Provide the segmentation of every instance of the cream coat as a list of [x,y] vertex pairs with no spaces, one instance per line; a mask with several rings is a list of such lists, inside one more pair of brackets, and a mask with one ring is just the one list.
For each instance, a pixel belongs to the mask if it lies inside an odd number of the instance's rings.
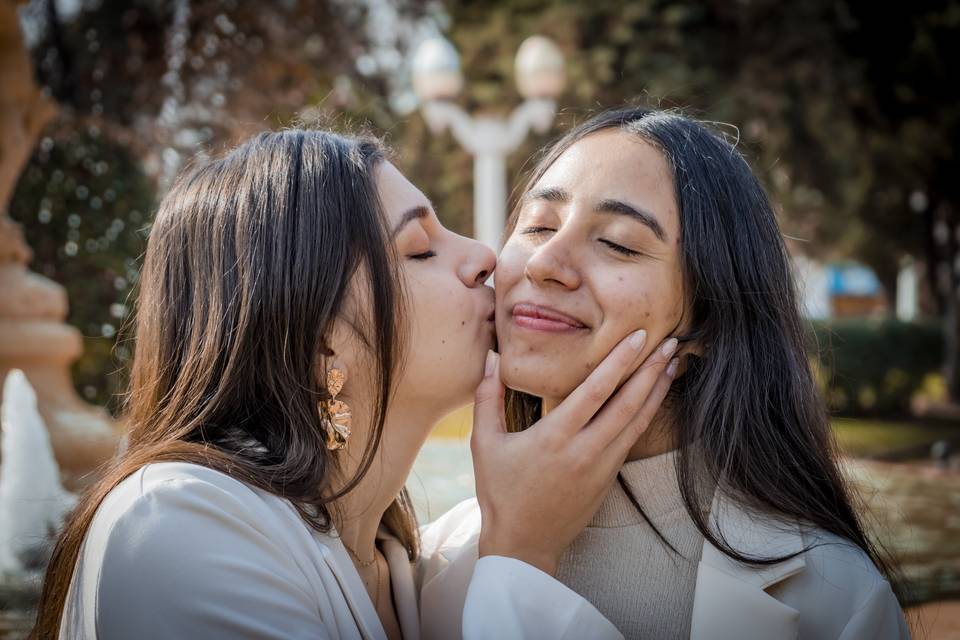
[[[864,553],[852,544],[822,531],[807,531],[747,512],[718,494],[711,508],[711,522],[734,548],[753,557],[783,556],[802,551],[797,557],[774,565],[758,568],[737,563],[706,541],[698,568],[690,637],[695,640],[770,640],[791,639],[892,640],[910,637],[903,613],[890,587]],[[424,638],[441,640],[458,639],[461,626],[459,612],[468,601],[462,620],[464,636],[470,636],[469,627],[483,611],[482,600],[498,602],[502,595],[482,593],[492,585],[473,576],[481,517],[475,499],[460,504],[433,524],[424,537],[425,560],[421,601]],[[593,618],[583,618],[595,626],[592,632],[582,632],[579,638],[614,637]],[[546,623],[562,612],[563,603],[545,603],[541,619]]]
[[[338,538],[311,530],[287,501],[200,465],[168,462],[148,465],[123,481],[103,501],[86,536],[66,602],[59,638],[88,640],[169,639],[384,639],[385,632],[351,559]],[[617,631],[591,604],[546,574],[514,559],[491,557],[469,562],[474,592],[460,597],[457,611],[443,611],[442,621],[423,620],[431,629],[450,624],[467,638],[616,638]],[[396,611],[405,640],[422,637],[418,595],[428,567],[440,568],[442,563],[427,557],[419,570],[411,565],[399,540],[381,532],[381,547],[389,563]],[[450,530],[426,530],[425,540],[450,540]]]

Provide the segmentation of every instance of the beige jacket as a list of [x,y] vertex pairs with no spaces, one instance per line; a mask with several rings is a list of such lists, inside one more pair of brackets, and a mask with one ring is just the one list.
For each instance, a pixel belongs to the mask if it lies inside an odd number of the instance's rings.
[[[892,640],[910,637],[901,609],[890,587],[864,553],[846,541],[825,532],[805,530],[750,513],[718,494],[711,508],[711,524],[724,533],[727,541],[740,552],[757,557],[780,556],[803,552],[792,559],[762,568],[737,563],[706,541],[698,569],[691,628],[692,640],[756,640],[793,639]],[[490,585],[472,580],[480,525],[480,514],[475,499],[462,503],[435,522],[425,536],[421,600],[423,638],[441,640],[460,638],[461,622],[459,613],[467,600],[478,603],[485,598],[496,600],[504,595],[480,593]],[[547,604],[540,618],[547,624],[553,615],[560,615],[562,605]],[[468,607],[462,618],[463,630],[484,607]],[[579,637],[590,638],[608,633],[592,618],[584,618],[596,625],[594,634],[585,632]]]
[[[374,607],[344,546],[336,536],[321,534],[309,528],[289,502],[203,466],[173,462],[149,464],[119,484],[102,503],[85,538],[67,598],[60,633],[60,639],[104,640],[199,639],[386,639]],[[617,631],[591,604],[549,576],[517,560],[493,557],[470,562],[474,594],[460,598],[457,611],[442,611],[443,622],[423,620],[431,629],[450,623],[467,638],[616,638]],[[381,547],[389,563],[394,601],[403,638],[413,640],[422,636],[419,603],[420,584],[426,572],[412,566],[400,541],[381,532]],[[423,532],[427,540],[449,539],[449,531]],[[427,557],[423,566],[439,566]]]

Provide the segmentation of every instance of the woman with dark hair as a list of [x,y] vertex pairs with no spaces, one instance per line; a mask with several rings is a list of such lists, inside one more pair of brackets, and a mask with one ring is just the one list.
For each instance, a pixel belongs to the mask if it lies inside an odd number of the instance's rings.
[[[489,391],[493,368],[484,364],[494,340],[493,293],[484,283],[496,264],[487,247],[443,229],[425,196],[404,178],[371,140],[294,130],[261,134],[225,156],[187,171],[164,199],[152,226],[139,286],[130,391],[126,406],[128,447],[80,501],[54,548],[42,592],[33,638],[417,638],[420,542],[404,482],[430,430],[449,411],[469,403],[485,372]],[[586,628],[592,635],[612,632],[610,624],[580,597],[536,568],[552,565],[599,505],[628,450],[657,408],[670,382],[664,357],[653,357],[639,370],[642,336],[624,339],[566,403],[540,425],[514,438],[498,431],[503,416],[476,420],[475,446],[478,468],[494,469],[482,489],[489,498],[487,557],[476,566],[476,596],[467,599],[468,635],[492,638],[505,628],[515,635],[534,629],[551,637]],[[593,458],[577,479],[566,478],[565,462],[584,450]],[[539,619],[545,603],[568,610],[564,617]],[[544,519],[524,518],[535,509]]]
[[[549,571],[592,603],[629,638],[899,638],[909,636],[902,611],[887,579],[888,566],[868,537],[838,465],[827,414],[808,365],[791,264],[766,194],[736,147],[704,125],[674,113],[628,107],[604,113],[576,127],[549,149],[535,168],[510,219],[496,275],[498,341],[508,429],[521,432],[556,408],[622,336],[643,326],[650,334],[647,350],[668,337],[679,344],[676,380],[650,427],[635,442],[613,488],[591,523]],[[456,625],[442,619],[442,610],[459,610],[471,564],[484,552],[486,532],[478,535],[474,504],[466,503],[453,510],[437,528],[462,545],[428,587],[445,595],[425,602],[425,617],[439,624],[424,630],[427,637],[449,638]],[[443,548],[443,538],[429,542]]]

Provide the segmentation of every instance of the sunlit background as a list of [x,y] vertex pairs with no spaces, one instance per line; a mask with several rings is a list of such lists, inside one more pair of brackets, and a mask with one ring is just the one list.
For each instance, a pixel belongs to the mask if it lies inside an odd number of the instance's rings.
[[[844,0],[711,0],[418,2],[403,0],[328,0],[257,3],[234,0],[0,0],[0,375],[4,391],[0,448],[0,638],[20,638],[29,623],[47,542],[93,467],[110,455],[121,427],[116,421],[132,346],[120,339],[155,207],[177,172],[192,159],[215,154],[257,131],[302,124],[372,132],[385,138],[403,172],[431,198],[444,225],[495,245],[511,193],[534,151],[599,108],[629,103],[674,108],[714,124],[745,153],[772,195],[794,262],[814,348],[809,356],[830,409],[848,473],[862,492],[873,533],[895,553],[909,582],[910,605],[921,607],[929,637],[960,638],[960,188],[954,154],[960,131],[960,1],[890,3]],[[424,523],[474,493],[469,451],[470,411],[466,409],[444,420],[418,460],[409,485]]]

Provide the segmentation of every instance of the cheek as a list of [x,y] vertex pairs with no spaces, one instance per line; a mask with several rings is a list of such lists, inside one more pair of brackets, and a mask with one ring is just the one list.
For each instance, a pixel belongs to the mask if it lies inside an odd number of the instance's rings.
[[621,338],[630,332],[640,328],[646,329],[652,337],[659,339],[665,337],[672,331],[682,317],[682,290],[671,274],[659,273],[644,273],[643,275],[619,274],[613,277],[602,294],[605,324],[609,330],[608,335],[615,334]]
[[521,279],[528,259],[528,252],[512,236],[504,246],[498,258],[496,269],[494,273],[495,289],[499,292],[508,288]]
[[472,335],[468,331],[476,305],[469,298],[469,290],[462,285],[454,273],[438,269],[422,271],[407,279],[406,288],[410,321],[411,336],[407,344],[408,351],[419,360],[446,360],[462,347],[461,343]]

